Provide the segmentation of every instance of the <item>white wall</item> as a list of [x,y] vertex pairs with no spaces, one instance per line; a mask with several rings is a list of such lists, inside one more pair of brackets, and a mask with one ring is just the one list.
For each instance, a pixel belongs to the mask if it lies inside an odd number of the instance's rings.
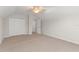
[[36,32],[36,22],[33,18],[32,25],[32,32]]
[[79,7],[55,7],[57,8],[53,8],[55,9],[51,11],[52,12],[46,13],[42,16],[44,16],[43,22],[43,26],[42,24],[43,28],[43,34],[53,37],[54,37],[68,41],[79,44]]
[[4,18],[3,23],[3,36],[4,38],[9,36],[9,19],[8,18]]
[[0,18],[0,45],[2,43],[3,37],[3,19]]

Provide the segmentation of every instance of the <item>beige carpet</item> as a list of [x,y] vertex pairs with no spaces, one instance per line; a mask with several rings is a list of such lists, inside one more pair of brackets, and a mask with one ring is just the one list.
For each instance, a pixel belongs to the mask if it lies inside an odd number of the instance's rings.
[[1,51],[6,52],[75,52],[79,51],[79,45],[78,45],[68,42],[58,39],[49,37],[42,35],[38,35],[40,34],[32,33],[34,34],[30,36],[28,35],[22,35],[14,37],[12,37],[8,38],[3,41],[3,44],[0,45],[0,51],[3,52]]

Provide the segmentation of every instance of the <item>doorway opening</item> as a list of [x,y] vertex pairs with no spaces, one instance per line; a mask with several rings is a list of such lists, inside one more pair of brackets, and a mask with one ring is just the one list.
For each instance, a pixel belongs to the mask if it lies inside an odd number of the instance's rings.
[[41,28],[41,20],[39,19],[33,19],[32,22],[32,33],[36,33],[41,34],[42,33]]

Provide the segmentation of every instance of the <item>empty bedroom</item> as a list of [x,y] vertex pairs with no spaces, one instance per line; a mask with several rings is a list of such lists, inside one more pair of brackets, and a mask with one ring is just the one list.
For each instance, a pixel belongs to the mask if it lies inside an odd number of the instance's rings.
[[79,52],[79,6],[0,6],[0,52]]

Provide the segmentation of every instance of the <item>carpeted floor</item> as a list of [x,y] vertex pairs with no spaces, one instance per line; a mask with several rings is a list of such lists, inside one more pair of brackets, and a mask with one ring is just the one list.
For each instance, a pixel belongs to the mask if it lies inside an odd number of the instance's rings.
[[3,52],[77,52],[78,51],[79,53],[79,45],[78,45],[68,42],[58,39],[49,37],[44,35],[40,35],[35,33],[33,33],[33,35],[28,36],[30,35],[21,35],[8,38],[3,41],[3,44],[0,45],[0,51]]

